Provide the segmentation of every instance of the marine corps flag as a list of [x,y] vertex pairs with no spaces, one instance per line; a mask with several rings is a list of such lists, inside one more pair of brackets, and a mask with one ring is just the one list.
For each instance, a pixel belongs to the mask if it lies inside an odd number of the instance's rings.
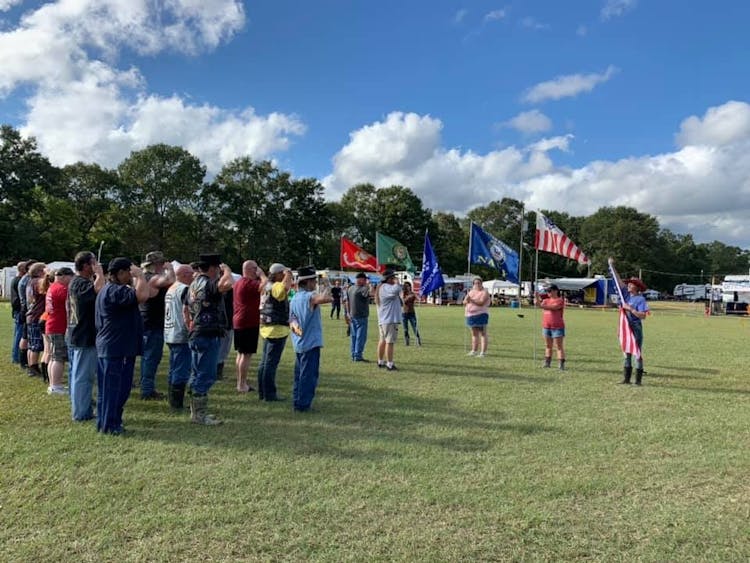
[[405,270],[414,273],[416,269],[411,259],[407,248],[396,240],[377,232],[376,235],[376,251],[377,261],[380,266],[384,265],[399,266]]
[[350,269],[370,271],[375,272],[379,272],[377,261],[375,257],[348,239],[342,236],[341,243],[340,264],[342,269]]

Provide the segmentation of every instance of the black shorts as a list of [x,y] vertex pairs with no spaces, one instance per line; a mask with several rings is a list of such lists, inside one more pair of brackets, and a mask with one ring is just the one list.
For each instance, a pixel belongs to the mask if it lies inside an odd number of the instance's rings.
[[234,329],[234,349],[241,354],[253,354],[257,353],[259,338],[259,327],[251,327],[253,328],[239,329]]

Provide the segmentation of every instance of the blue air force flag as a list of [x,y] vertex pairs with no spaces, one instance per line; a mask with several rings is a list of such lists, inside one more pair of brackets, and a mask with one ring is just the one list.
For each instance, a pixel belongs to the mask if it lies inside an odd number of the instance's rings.
[[500,272],[504,273],[506,278],[509,282],[518,284],[518,270],[519,260],[518,253],[511,248],[506,244],[485,231],[472,222],[471,227],[471,242],[469,255],[470,263],[485,266],[496,269]]
[[421,275],[420,296],[424,297],[443,286],[444,284],[443,274],[438,262],[437,257],[433,249],[427,231],[425,234],[423,257],[423,263]]

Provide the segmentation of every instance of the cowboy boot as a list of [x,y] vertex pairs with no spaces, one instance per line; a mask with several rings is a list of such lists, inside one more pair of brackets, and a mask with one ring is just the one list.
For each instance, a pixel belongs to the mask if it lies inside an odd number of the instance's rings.
[[624,367],[623,370],[623,379],[620,384],[631,384],[632,367]]

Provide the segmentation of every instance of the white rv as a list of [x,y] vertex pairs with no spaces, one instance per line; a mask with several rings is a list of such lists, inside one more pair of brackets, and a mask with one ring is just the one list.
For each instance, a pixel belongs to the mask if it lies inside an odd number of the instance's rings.
[[705,301],[710,299],[711,293],[711,284],[705,284],[693,285],[689,284],[679,284],[675,286],[673,293],[674,298],[679,300],[696,301]]

